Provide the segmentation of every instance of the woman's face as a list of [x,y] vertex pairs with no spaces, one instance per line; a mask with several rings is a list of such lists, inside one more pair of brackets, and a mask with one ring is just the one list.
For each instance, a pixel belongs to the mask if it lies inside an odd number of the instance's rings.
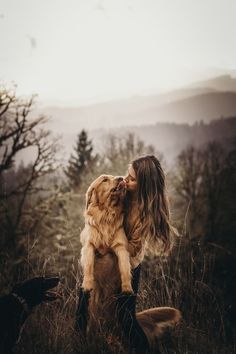
[[126,177],[125,178],[126,185],[127,191],[132,192],[136,192],[137,190],[137,185],[136,174],[132,166],[133,165],[129,165],[128,169],[128,173]]

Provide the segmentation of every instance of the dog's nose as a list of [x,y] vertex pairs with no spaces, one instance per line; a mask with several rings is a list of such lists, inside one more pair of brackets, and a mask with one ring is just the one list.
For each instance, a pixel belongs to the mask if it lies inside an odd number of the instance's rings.
[[124,180],[123,177],[119,176],[115,178],[118,180],[116,181],[120,182]]

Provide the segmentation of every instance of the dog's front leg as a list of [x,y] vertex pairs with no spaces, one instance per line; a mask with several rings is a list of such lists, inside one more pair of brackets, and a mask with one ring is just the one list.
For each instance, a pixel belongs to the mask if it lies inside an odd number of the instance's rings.
[[122,292],[129,293],[133,293],[133,291],[131,283],[131,270],[129,258],[129,253],[126,248],[123,244],[118,244],[113,247],[112,248],[118,259],[118,263],[121,277],[121,284]]
[[94,265],[95,253],[95,249],[93,245],[89,241],[82,249],[81,262],[83,269],[84,273],[83,284],[82,282],[82,287],[85,291],[89,291],[93,289],[94,281]]

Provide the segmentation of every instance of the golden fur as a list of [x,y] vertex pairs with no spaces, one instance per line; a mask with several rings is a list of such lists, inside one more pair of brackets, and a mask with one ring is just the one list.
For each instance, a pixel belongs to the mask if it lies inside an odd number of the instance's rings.
[[101,254],[104,248],[110,248],[117,257],[121,279],[121,287],[123,292],[132,292],[130,268],[129,253],[127,249],[128,243],[123,227],[123,220],[124,216],[123,209],[123,203],[125,195],[125,184],[122,177],[116,177],[109,175],[100,175],[90,186],[86,194],[86,209],[84,214],[85,220],[85,226],[81,234],[82,249],[81,254],[81,262],[84,273],[84,277],[82,285],[84,291],[89,291],[93,289],[94,285],[94,273],[95,251],[98,250]]

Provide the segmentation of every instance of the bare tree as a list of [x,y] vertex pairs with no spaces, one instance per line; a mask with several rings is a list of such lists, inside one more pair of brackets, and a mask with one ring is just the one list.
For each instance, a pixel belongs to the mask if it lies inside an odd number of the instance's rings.
[[[203,148],[198,150],[193,147],[189,147],[180,154],[178,158],[178,163],[177,170],[174,176],[173,181],[177,193],[185,202],[185,206],[189,206],[188,215],[189,231],[192,237],[202,235],[206,242],[212,241],[223,235],[226,229],[229,230],[226,220],[228,220],[229,210],[233,204],[232,201],[233,199],[232,194],[235,190],[232,176],[235,176],[235,159],[233,151],[227,153],[223,148],[221,144],[217,142],[211,142]],[[228,205],[225,211],[222,205]]]
[[199,224],[199,220],[201,208],[200,204],[201,200],[201,187],[202,183],[203,163],[202,156],[199,150],[195,149],[193,146],[189,146],[178,156],[177,165],[177,170],[173,178],[173,182],[175,189],[177,193],[185,202],[186,208],[184,208],[188,210],[188,220],[189,228],[188,233],[191,232],[192,236],[196,232],[195,227]]
[[214,142],[210,142],[202,152],[203,168],[202,188],[204,200],[203,200],[206,211],[207,218],[206,221],[206,239],[209,240],[213,237],[214,238],[217,231],[217,223],[219,222],[220,206],[222,198],[222,194],[224,189],[224,181],[225,177],[224,172],[226,165],[226,154],[223,148],[220,143]]
[[126,174],[128,164],[135,158],[141,155],[146,154],[156,154],[161,155],[156,152],[154,147],[151,145],[146,145],[140,138],[136,136],[132,133],[128,133],[126,136],[122,137],[112,134],[107,135],[105,141],[104,148],[104,152],[105,170],[110,173],[118,175]]
[[[56,168],[56,149],[58,148],[57,141],[52,138],[50,131],[46,130],[44,126],[47,120],[45,116],[34,118],[31,113],[35,100],[35,95],[28,99],[21,99],[17,97],[14,90],[8,90],[3,87],[0,91],[0,204],[1,230],[3,232],[12,238],[19,230],[20,223],[22,219],[25,204],[28,197],[36,192],[44,190],[38,181]],[[22,168],[20,173],[16,173],[16,159],[25,152],[30,153],[30,162],[26,168]],[[12,178],[14,173],[16,178]]]

